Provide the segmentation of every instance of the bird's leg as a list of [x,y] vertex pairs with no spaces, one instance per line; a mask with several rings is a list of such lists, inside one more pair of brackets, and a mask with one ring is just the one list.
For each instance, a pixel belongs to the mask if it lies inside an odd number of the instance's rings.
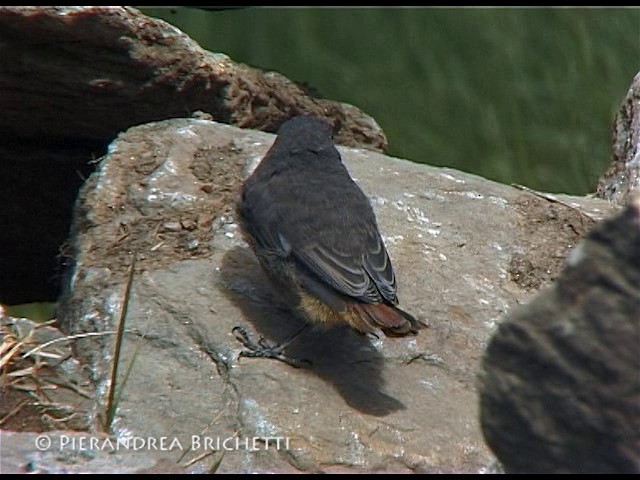
[[234,327],[232,331],[237,339],[246,349],[240,352],[240,356],[256,358],[270,358],[282,361],[296,368],[307,366],[311,366],[311,362],[307,360],[298,360],[286,355],[283,351],[289,345],[308,328],[309,324],[305,323],[300,329],[279,345],[271,345],[263,336],[256,342],[245,328],[238,326]]
[[288,346],[305,331],[308,329],[309,325],[310,324],[305,322],[300,329],[299,329],[292,335],[277,347],[280,351]]

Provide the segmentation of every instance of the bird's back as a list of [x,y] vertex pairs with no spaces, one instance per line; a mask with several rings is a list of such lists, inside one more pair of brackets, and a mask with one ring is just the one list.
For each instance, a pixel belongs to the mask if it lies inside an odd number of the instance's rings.
[[264,228],[275,229],[289,241],[292,246],[299,247],[318,243],[334,247],[345,253],[360,255],[365,253],[367,236],[377,232],[377,225],[373,210],[367,197],[353,180],[339,158],[337,150],[333,147],[338,158],[337,162],[325,163],[317,167],[315,159],[304,158],[313,154],[306,152],[292,155],[293,168],[256,170],[251,178],[246,182],[243,193],[243,205],[251,205],[252,212],[245,213],[253,216],[252,220],[264,224]]

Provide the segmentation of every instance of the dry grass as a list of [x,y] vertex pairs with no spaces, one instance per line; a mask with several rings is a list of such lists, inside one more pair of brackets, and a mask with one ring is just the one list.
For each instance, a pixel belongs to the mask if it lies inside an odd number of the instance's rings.
[[78,381],[77,376],[69,375],[59,366],[72,358],[68,344],[73,337],[60,337],[43,343],[43,339],[55,335],[51,329],[54,321],[38,324],[21,319],[2,317],[0,321],[0,394],[2,398],[0,405],[0,428],[12,430],[35,431],[45,431],[63,428],[84,430],[87,425],[87,412],[83,407],[86,400],[92,398],[93,393],[89,382]]

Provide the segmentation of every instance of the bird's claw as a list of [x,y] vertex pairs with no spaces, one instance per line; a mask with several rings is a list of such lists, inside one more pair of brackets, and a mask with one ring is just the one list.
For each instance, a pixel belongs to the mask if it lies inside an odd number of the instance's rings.
[[242,326],[235,326],[232,331],[235,337],[246,349],[240,352],[239,356],[253,358],[269,358],[281,361],[296,368],[304,367],[308,368],[312,366],[311,362],[305,359],[299,360],[286,355],[283,350],[286,345],[271,345],[262,335],[259,340],[255,341],[254,337]]

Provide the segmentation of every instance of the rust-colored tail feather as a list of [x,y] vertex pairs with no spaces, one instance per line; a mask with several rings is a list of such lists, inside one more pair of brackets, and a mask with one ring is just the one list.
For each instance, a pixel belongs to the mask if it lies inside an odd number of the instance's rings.
[[353,305],[355,309],[360,315],[362,321],[372,328],[379,328],[388,336],[398,336],[415,335],[421,327],[420,323],[411,315],[395,306],[381,303],[376,304],[357,303]]

